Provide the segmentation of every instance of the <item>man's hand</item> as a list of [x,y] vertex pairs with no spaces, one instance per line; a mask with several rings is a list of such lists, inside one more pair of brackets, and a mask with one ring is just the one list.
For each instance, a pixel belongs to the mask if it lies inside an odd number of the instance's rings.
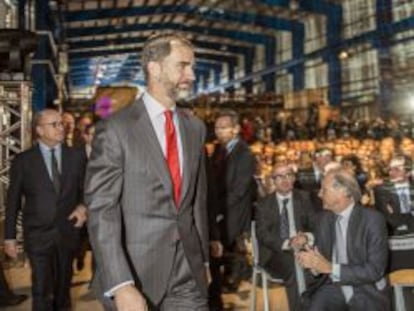
[[210,255],[215,258],[219,258],[223,256],[223,246],[221,242],[217,240],[213,240],[215,241],[210,241]]
[[316,249],[309,249],[305,251],[298,252],[296,255],[296,259],[300,264],[300,265],[304,267],[315,271],[319,273],[326,274],[331,274],[332,272],[332,264],[315,248]]
[[75,222],[74,226],[77,228],[79,228],[83,226],[87,219],[87,208],[83,205],[81,204],[77,206],[73,212],[69,215],[68,220],[75,220]]
[[295,236],[290,239],[290,243],[291,247],[295,250],[300,250],[304,248],[304,247],[308,242],[308,238],[305,233],[301,232],[298,232],[296,236]]
[[146,302],[143,296],[134,286],[130,285],[125,285],[115,291],[114,299],[116,307],[118,311],[148,311],[148,307]]
[[206,269],[206,273],[207,283],[208,287],[210,285],[212,281],[212,277],[210,268],[207,264]]
[[4,244],[4,250],[6,254],[10,257],[14,259],[16,259],[18,254],[17,245],[17,241],[15,240],[6,240]]

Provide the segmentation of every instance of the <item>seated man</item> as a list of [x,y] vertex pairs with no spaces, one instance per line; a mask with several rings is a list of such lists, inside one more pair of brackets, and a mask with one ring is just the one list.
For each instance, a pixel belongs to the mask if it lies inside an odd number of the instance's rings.
[[382,212],[386,219],[390,235],[401,235],[410,233],[414,233],[414,211],[413,206],[414,186],[410,181],[409,176],[411,168],[411,161],[403,156],[396,156],[390,161],[389,170],[389,180],[378,186],[374,189],[375,201],[375,205],[378,210]]
[[283,163],[275,164],[273,171],[273,177],[275,193],[272,193],[263,198],[259,203],[256,212],[257,235],[260,251],[259,260],[261,264],[272,276],[283,279],[285,284],[287,293],[289,306],[290,310],[299,310],[299,289],[298,284],[301,284],[301,290],[304,291],[304,278],[303,271],[300,266],[295,267],[295,262],[292,248],[301,249],[305,243],[313,243],[312,226],[314,219],[314,213],[308,193],[292,188],[295,180],[295,175],[291,167],[287,164]]
[[385,221],[382,215],[373,209],[364,208],[358,203],[361,196],[360,189],[354,177],[342,169],[329,171],[324,177],[320,193],[325,211],[321,217],[316,234],[316,247],[299,252],[296,257],[298,261],[302,266],[311,270],[315,277],[314,282],[304,294],[303,298],[303,310],[310,311],[339,311],[343,310],[368,311],[385,311],[390,309],[389,287],[385,278],[388,255],[387,233]]

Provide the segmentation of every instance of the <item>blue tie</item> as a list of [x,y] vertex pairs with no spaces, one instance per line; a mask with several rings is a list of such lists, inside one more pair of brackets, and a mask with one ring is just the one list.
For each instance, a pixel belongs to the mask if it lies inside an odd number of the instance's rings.
[[280,237],[283,241],[289,238],[289,222],[288,218],[287,205],[289,201],[289,199],[287,198],[282,200],[282,210],[280,216]]
[[400,190],[399,195],[400,202],[401,208],[400,206],[401,213],[409,213],[410,211],[410,204],[408,195],[405,189],[401,189],[403,190]]

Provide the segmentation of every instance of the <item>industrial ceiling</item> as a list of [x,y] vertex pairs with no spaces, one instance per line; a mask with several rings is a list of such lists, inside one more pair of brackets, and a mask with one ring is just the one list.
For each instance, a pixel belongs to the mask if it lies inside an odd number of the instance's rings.
[[310,17],[318,19],[328,19],[333,22],[341,19],[340,1],[314,0],[71,0],[63,2],[64,24],[69,56],[69,83],[74,91],[97,85],[110,85],[128,82],[143,84],[143,75],[140,64],[139,54],[144,42],[149,36],[158,31],[175,32],[179,31],[186,36],[195,44],[197,60],[195,71],[198,78],[204,77],[214,73],[216,82],[223,81],[222,77],[226,74],[224,68],[229,66],[235,68],[245,61],[251,61],[258,49],[263,48],[265,53],[274,53],[277,32],[292,33],[292,42],[288,45],[303,45],[304,29],[304,20]]

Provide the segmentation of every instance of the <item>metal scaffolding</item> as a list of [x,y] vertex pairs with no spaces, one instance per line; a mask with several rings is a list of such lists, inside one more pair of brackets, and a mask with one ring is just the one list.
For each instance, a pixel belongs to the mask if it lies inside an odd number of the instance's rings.
[[32,115],[31,100],[31,83],[27,81],[4,81],[0,80],[0,161],[0,213],[4,214],[5,207],[6,193],[9,182],[9,171],[11,162],[15,155],[28,148],[31,144],[31,119]]

